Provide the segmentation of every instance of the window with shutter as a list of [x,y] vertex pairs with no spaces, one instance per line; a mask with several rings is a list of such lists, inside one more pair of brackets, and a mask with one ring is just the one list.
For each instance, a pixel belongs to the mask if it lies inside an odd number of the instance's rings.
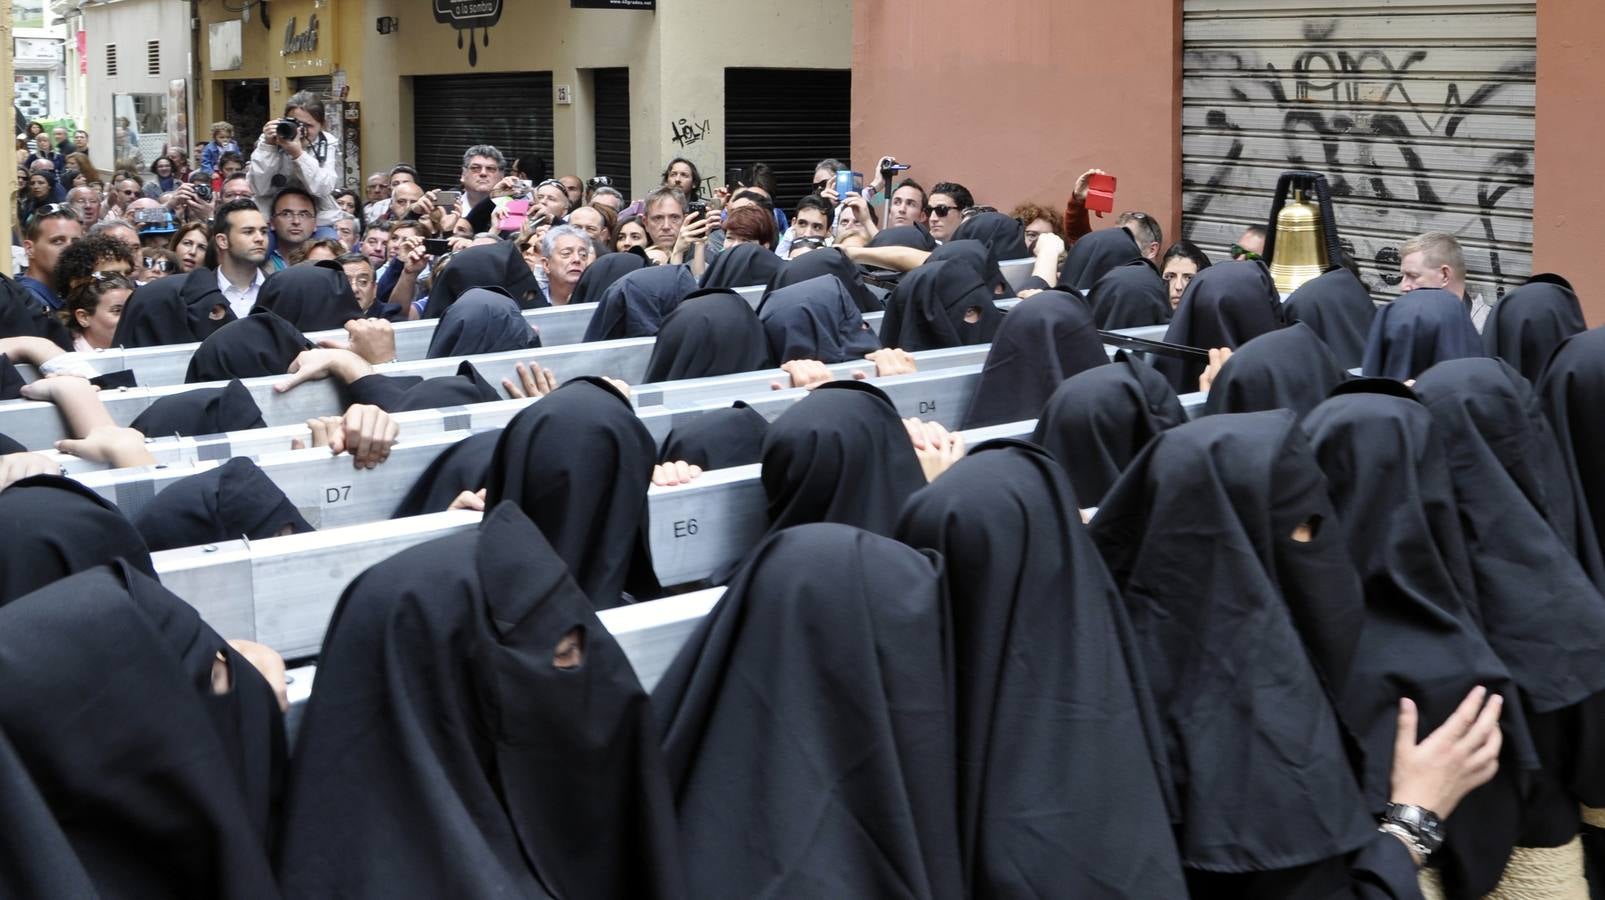
[[147,74],[152,75],[157,75],[161,74],[160,50],[160,42],[157,40],[149,40],[147,43]]
[[118,73],[118,65],[117,46],[111,43],[105,44],[105,54],[106,74],[110,77],[115,77]]

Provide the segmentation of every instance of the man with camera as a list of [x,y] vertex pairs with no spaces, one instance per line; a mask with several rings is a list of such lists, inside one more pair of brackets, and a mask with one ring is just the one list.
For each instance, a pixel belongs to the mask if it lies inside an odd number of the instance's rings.
[[285,117],[266,123],[250,159],[249,174],[256,201],[264,216],[272,217],[274,200],[285,188],[296,187],[308,193],[315,201],[316,228],[310,238],[336,238],[334,224],[341,211],[331,195],[338,183],[340,170],[336,148],[323,131],[324,104],[312,92],[302,91],[294,94],[286,101]]

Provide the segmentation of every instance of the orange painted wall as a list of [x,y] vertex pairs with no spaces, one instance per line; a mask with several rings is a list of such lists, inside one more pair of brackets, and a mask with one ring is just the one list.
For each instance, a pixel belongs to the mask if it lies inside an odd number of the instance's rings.
[[1605,176],[1602,172],[1605,120],[1599,113],[1605,106],[1605,30],[1600,27],[1597,5],[1566,0],[1539,0],[1535,170],[1534,271],[1555,271],[1567,276],[1577,289],[1591,325],[1605,324],[1605,276],[1601,275],[1599,247],[1605,240]]
[[[979,203],[1006,210],[1027,199],[1061,208],[1076,178],[1086,168],[1101,167],[1117,176],[1116,210],[1146,210],[1165,223],[1167,241],[1178,232],[1180,193],[1180,4],[1164,0],[1131,0],[1118,4],[1079,0],[855,0],[854,9],[852,163],[863,172],[887,152],[916,167],[908,174],[927,186],[944,179],[965,184]],[[1112,226],[1113,216],[1093,221],[1095,228]]]

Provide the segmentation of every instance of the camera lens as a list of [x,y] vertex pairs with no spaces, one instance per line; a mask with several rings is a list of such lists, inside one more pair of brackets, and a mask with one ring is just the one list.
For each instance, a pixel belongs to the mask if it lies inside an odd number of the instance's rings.
[[278,121],[275,126],[275,132],[278,137],[282,139],[292,139],[296,137],[299,130],[298,123],[293,120],[285,119]]

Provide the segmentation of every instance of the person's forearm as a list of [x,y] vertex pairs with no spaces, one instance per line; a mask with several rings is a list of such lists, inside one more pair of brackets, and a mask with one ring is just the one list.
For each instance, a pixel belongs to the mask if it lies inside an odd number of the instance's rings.
[[700,281],[706,269],[705,243],[699,241],[695,246],[691,266],[692,274]]
[[50,360],[67,352],[49,340],[44,338],[23,336],[0,339],[0,353],[15,361],[39,366]]
[[901,271],[911,271],[926,261],[931,253],[908,247],[882,247],[876,248],[864,247],[862,248],[844,248],[843,252],[856,262],[870,264]]
[[1064,237],[1067,244],[1071,244],[1092,231],[1090,221],[1084,200],[1078,200],[1072,195],[1067,201],[1065,216],[1065,232]]
[[409,272],[404,269],[401,273],[390,293],[388,302],[404,305],[409,304],[416,298],[418,272]]
[[1039,278],[1044,283],[1051,286],[1057,283],[1058,263],[1058,254],[1038,254],[1032,269],[1032,276]]

